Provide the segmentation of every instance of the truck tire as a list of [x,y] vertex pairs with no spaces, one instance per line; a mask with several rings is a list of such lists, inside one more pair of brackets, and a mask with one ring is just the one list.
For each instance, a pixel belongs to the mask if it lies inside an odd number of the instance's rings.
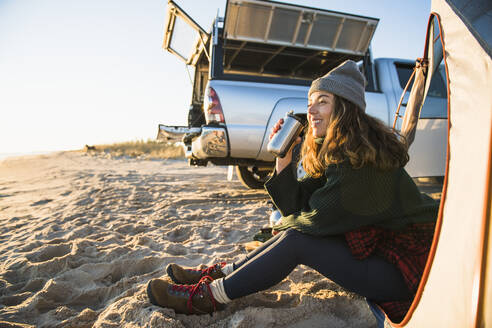
[[270,170],[258,170],[251,166],[236,166],[236,173],[238,177],[242,184],[248,188],[253,189],[264,189],[264,183],[267,181],[269,173],[272,171]]

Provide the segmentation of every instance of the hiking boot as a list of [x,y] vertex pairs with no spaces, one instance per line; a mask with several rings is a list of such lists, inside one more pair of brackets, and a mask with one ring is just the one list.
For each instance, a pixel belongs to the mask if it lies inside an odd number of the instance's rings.
[[207,268],[202,269],[186,268],[182,267],[177,264],[172,263],[168,265],[166,269],[167,273],[173,282],[177,284],[195,284],[199,282],[203,276],[209,276],[213,280],[225,277],[225,275],[222,271],[221,268],[227,264],[225,262],[221,262]]
[[209,284],[212,280],[212,278],[208,276],[204,276],[196,285],[185,285],[173,284],[161,279],[153,279],[149,281],[147,288],[147,294],[151,303],[159,306],[174,309],[176,313],[189,314],[209,314],[217,310],[217,304],[210,289]]

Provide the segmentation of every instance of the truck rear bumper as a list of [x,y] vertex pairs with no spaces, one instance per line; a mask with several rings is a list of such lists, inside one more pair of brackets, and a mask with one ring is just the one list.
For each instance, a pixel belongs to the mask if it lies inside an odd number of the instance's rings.
[[203,126],[201,129],[201,134],[197,138],[193,139],[191,147],[192,149],[192,156],[200,159],[217,158],[222,158],[228,156],[228,141],[227,134],[225,128],[217,127],[211,127]]
[[229,154],[229,143],[225,127],[214,127],[206,126],[198,127],[170,126],[159,124],[157,139],[164,141],[181,141],[184,143],[185,151],[185,156],[188,158],[204,159],[215,158],[226,158]]

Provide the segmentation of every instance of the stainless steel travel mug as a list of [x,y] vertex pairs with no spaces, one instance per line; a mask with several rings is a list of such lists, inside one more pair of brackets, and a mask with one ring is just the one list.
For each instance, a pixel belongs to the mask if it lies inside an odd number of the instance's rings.
[[267,146],[267,150],[272,153],[276,156],[282,158],[285,156],[296,139],[301,133],[304,127],[304,125],[301,118],[295,115],[293,111],[289,111],[283,118],[284,122],[280,130],[276,132],[276,133],[269,142]]

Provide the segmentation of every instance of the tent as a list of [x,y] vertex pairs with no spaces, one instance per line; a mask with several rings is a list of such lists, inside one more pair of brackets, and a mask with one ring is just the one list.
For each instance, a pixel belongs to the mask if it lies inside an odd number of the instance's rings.
[[414,83],[410,97],[416,97],[417,119],[419,110],[418,93],[425,95],[432,75],[442,58],[446,70],[448,101],[448,138],[446,172],[443,187],[440,210],[433,243],[424,273],[411,307],[402,322],[393,324],[378,306],[371,306],[381,327],[492,327],[492,245],[491,232],[492,178],[491,172],[492,150],[492,0],[432,0],[424,57],[427,62],[427,70],[423,83]]

